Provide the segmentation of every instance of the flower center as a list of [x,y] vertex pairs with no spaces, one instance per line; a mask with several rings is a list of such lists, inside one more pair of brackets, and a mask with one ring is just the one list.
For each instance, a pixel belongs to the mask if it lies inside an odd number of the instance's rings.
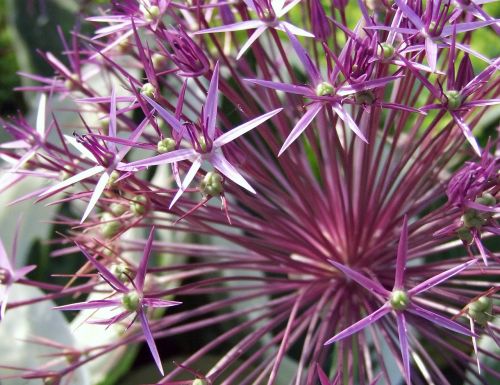
[[140,305],[141,299],[138,293],[134,291],[124,295],[122,299],[122,306],[128,311],[136,311]]
[[150,83],[145,83],[142,87],[140,93],[152,99],[154,98],[155,92],[155,87]]
[[385,43],[381,43],[377,50],[378,55],[383,57],[385,59],[389,59],[393,57],[395,50],[395,49],[391,44],[384,42]]
[[319,96],[323,96],[330,95],[334,93],[334,86],[327,82],[321,82],[316,88],[316,95]]
[[10,271],[4,268],[0,268],[0,284],[5,285],[9,284],[10,282],[12,277]]
[[401,311],[407,309],[410,303],[410,298],[405,290],[395,290],[391,293],[389,301],[390,305],[394,310]]
[[203,195],[215,196],[220,195],[223,191],[222,176],[216,172],[210,171],[205,175],[200,184],[200,189]]
[[444,94],[447,100],[447,105],[449,109],[453,110],[457,109],[461,106],[462,102],[462,98],[459,92],[455,90],[449,90],[451,91],[446,91]]
[[149,7],[142,4],[140,6],[140,11],[142,12],[143,16],[147,21],[151,22],[158,18],[160,15],[160,9],[159,7],[155,5],[149,6]]

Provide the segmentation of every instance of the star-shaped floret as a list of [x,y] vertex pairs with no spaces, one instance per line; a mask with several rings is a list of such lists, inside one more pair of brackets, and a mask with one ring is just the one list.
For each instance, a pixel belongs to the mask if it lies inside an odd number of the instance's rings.
[[216,63],[201,118],[201,126],[190,122],[182,123],[174,116],[152,99],[145,95],[143,96],[158,112],[163,119],[172,126],[173,130],[182,135],[183,138],[191,142],[192,148],[183,148],[119,166],[118,170],[129,171],[134,171],[151,166],[163,164],[168,164],[188,159],[192,164],[185,177],[180,187],[169,206],[171,208],[190,184],[196,175],[199,169],[203,167],[204,162],[208,163],[226,177],[250,192],[255,193],[253,188],[231,163],[227,160],[222,151],[222,147],[260,125],[281,111],[282,108],[271,111],[234,128],[216,137],[216,126],[218,91],[219,64]]
[[411,385],[410,374],[410,351],[406,317],[407,313],[423,318],[453,331],[470,336],[476,335],[463,326],[445,317],[417,305],[413,298],[418,295],[445,281],[476,263],[476,259],[472,260],[449,269],[421,283],[409,290],[405,290],[404,283],[408,245],[408,233],[407,218],[405,217],[397,251],[396,270],[394,284],[392,291],[388,291],[381,284],[346,266],[334,261],[329,261],[333,266],[343,272],[346,276],[384,299],[383,305],[372,313],[334,336],[324,343],[325,345],[332,344],[360,331],[389,313],[393,313],[396,319],[405,376],[407,383]]
[[295,26],[288,22],[278,20],[286,14],[296,5],[301,1],[299,0],[290,1],[287,5],[285,0],[244,0],[250,10],[256,12],[259,18],[258,20],[248,20],[235,23],[229,25],[225,25],[202,30],[196,32],[193,34],[200,34],[222,32],[228,32],[255,29],[255,30],[242,47],[237,55],[236,60],[240,59],[242,56],[261,35],[269,28],[284,31],[287,29],[292,33],[296,35],[308,37],[315,37],[309,32]]

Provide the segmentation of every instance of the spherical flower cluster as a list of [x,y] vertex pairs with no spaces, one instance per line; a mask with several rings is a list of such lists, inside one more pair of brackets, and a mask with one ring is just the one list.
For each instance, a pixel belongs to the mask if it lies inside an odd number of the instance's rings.
[[[475,48],[481,32],[498,33],[500,23],[485,11],[483,1],[417,0],[371,1],[267,0],[204,1],[124,0],[102,5],[83,21],[96,30],[90,38],[74,32],[70,46],[62,35],[65,61],[46,51],[40,54],[55,71],[54,77],[21,74],[37,83],[20,89],[40,95],[35,126],[21,116],[2,119],[0,123],[13,140],[0,144],[0,155],[5,162],[0,181],[0,192],[14,188],[20,181],[43,178],[44,186],[14,200],[67,207],[55,221],[66,230],[55,234],[53,254],[69,259],[84,255],[82,266],[62,285],[30,279],[34,266],[18,267],[0,242],[0,321],[11,311],[47,300],[65,301],[52,311],[91,311],[84,321],[105,328],[123,324],[123,331],[111,342],[97,342],[90,348],[64,348],[65,365],[10,369],[10,377],[37,379],[53,384],[69,384],[75,371],[112,352],[144,340],[158,371],[158,384],[214,385],[277,384],[447,384],[486,383],[488,378],[499,378],[498,282],[500,267],[493,237],[500,235],[500,144],[496,127],[479,128],[485,115],[500,103],[499,60]],[[158,348],[178,337],[193,340],[209,335],[189,345],[181,361],[175,363]],[[44,290],[38,298],[11,301],[7,295],[14,285],[30,285]],[[74,125],[61,125],[57,103],[62,97],[73,102]],[[206,371],[199,368],[205,357],[218,357]],[[496,350],[487,350],[479,339],[493,340]]]

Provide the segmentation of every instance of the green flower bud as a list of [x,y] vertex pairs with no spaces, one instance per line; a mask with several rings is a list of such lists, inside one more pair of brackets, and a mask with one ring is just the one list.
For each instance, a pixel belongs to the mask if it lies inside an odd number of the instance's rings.
[[125,283],[131,282],[130,281],[130,279],[134,279],[135,277],[135,272],[127,265],[123,263],[119,263],[121,264],[113,264],[110,269],[113,274],[114,275],[121,281]]
[[393,57],[395,50],[395,49],[391,44],[384,42],[385,43],[381,43],[377,50],[377,54],[385,59],[390,59]]
[[141,299],[140,298],[139,294],[137,292],[133,291],[128,293],[123,296],[122,300],[122,304],[123,308],[127,310],[132,312],[137,310],[140,304]]
[[473,239],[473,235],[472,237],[470,230],[467,227],[463,226],[462,227],[456,230],[456,233],[459,239],[460,239],[468,244],[472,243]]
[[109,179],[107,183],[107,187],[110,188],[113,186],[120,177],[120,173],[116,170],[112,172]]
[[147,199],[146,197],[142,195],[138,195],[131,200],[130,205],[130,209],[133,214],[137,216],[141,216],[142,215],[146,212],[147,206]]
[[496,201],[495,197],[491,194],[486,192],[484,192],[481,197],[478,198],[474,201],[477,203],[487,206],[494,206],[496,205]]
[[146,20],[151,22],[158,18],[160,15],[160,9],[158,6],[154,5],[148,7],[142,4],[141,3],[140,8],[140,9],[145,19]]
[[389,302],[392,308],[395,310],[401,311],[407,309],[410,303],[410,298],[407,293],[403,290],[395,290],[391,293],[390,297]]
[[110,206],[110,211],[116,218],[116,216],[120,216],[128,210],[127,206],[119,203],[112,203]]
[[110,213],[104,213],[102,216],[101,221],[103,222],[100,227],[101,232],[104,237],[107,238],[111,238],[113,237],[119,232],[121,225],[119,221],[115,219],[115,217]]
[[155,69],[159,69],[163,68],[166,64],[167,60],[166,56],[163,55],[159,53],[154,53],[151,58],[153,66]]
[[192,385],[210,385],[210,384],[207,379],[203,379],[197,378],[199,379],[195,379],[192,383]]
[[109,126],[109,119],[108,117],[104,117],[100,119],[99,120],[99,125],[102,132],[106,135],[108,134]]
[[467,311],[468,315],[477,323],[482,326],[485,326],[488,322],[493,320],[494,317],[493,312],[493,299],[487,296],[482,296],[475,301],[469,304]]
[[150,83],[145,83],[142,87],[140,93],[150,98],[154,98],[155,94],[155,87]]
[[463,216],[462,215],[462,220],[465,227],[470,228],[480,228],[486,223],[486,219],[483,218],[480,214],[480,213],[475,210],[467,210]]
[[77,74],[72,74],[70,78],[66,79],[64,83],[65,88],[69,91],[73,91],[77,89],[78,88],[79,78]]
[[321,82],[316,88],[316,95],[319,96],[323,96],[330,95],[334,93],[334,88],[330,83],[326,82]]
[[169,152],[175,149],[175,144],[176,144],[174,139],[168,137],[161,140],[157,143],[157,149],[158,153],[162,154],[168,152]]
[[365,90],[367,91],[361,91],[356,93],[355,95],[355,99],[358,104],[362,104],[371,105],[375,101],[375,97],[374,93],[370,90]]
[[451,91],[447,91],[444,93],[447,99],[447,105],[449,109],[454,110],[460,107],[462,103],[462,97],[459,92],[454,90],[449,90]]
[[216,196],[220,195],[223,191],[222,176],[216,172],[210,171],[204,176],[200,184],[200,189],[203,195]]

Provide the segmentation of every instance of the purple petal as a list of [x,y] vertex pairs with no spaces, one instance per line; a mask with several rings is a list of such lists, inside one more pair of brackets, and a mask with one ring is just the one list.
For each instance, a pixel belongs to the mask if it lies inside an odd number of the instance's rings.
[[474,30],[486,26],[497,23],[499,21],[494,19],[490,20],[484,21],[469,22],[461,23],[453,25],[444,26],[440,36],[446,37],[450,36],[453,32],[453,28],[456,27],[456,33],[460,33]]
[[453,112],[451,113],[455,121],[462,131],[464,135],[473,148],[476,153],[480,158],[481,156],[481,150],[472,132],[468,126],[456,113]]
[[194,32],[193,35],[203,34],[207,33],[228,32],[246,30],[250,29],[254,29],[266,24],[260,20],[249,20],[247,21],[243,21],[228,25],[220,26],[202,30]]
[[221,152],[213,155],[210,161],[216,169],[229,179],[252,193],[256,194],[256,191],[252,187],[237,170],[230,162],[229,163]]
[[94,301],[83,302],[54,307],[54,309],[65,311],[81,310],[92,309],[107,308],[105,307],[120,306],[122,301],[116,300],[92,300]]
[[406,266],[407,254],[408,248],[407,241],[408,237],[407,216],[405,215],[403,220],[403,224],[400,236],[398,247],[396,266],[395,282],[393,290],[399,289],[403,289],[404,285],[404,278]]
[[234,128],[215,139],[213,143],[214,147],[220,147],[234,140],[240,136],[244,134],[257,127],[275,115],[283,110],[283,108],[279,108],[272,111],[251,120],[239,126]]
[[412,384],[410,379],[411,375],[410,368],[410,354],[408,340],[408,334],[407,327],[405,319],[404,312],[396,312],[396,314],[398,329],[399,338],[401,351],[403,363],[405,377],[408,384]]
[[[110,103],[109,126],[109,130],[108,134],[112,137],[116,137],[117,132],[117,128],[116,103],[116,92],[114,87],[112,87],[111,98]],[[115,152],[116,151],[116,147],[115,143],[111,142],[110,141],[110,145],[111,149]]]
[[294,35],[315,38],[314,34],[313,34],[308,31],[298,27],[288,22],[284,21],[282,22],[281,22],[276,26],[274,28],[281,31],[285,31],[286,33],[285,28],[290,33]]
[[89,169],[79,173],[61,182],[42,192],[40,195],[42,197],[49,194],[67,187],[73,184],[83,180],[91,177],[105,170],[105,168],[99,165],[100,166],[95,166]]
[[[161,106],[156,102],[147,96],[146,95],[142,95],[142,97],[146,99],[146,101],[156,109],[160,115],[178,134],[182,134],[185,131],[183,127],[181,122],[173,115]],[[186,138],[189,139],[189,137]]]
[[96,186],[85,211],[80,222],[81,225],[91,212],[97,203],[98,200],[102,194],[105,189],[108,182],[110,178],[112,171],[108,169],[103,173],[98,182]]
[[469,102],[463,103],[462,106],[465,107],[469,107],[490,106],[500,104],[500,99],[490,99],[486,100],[472,100]]
[[46,101],[47,99],[46,94],[42,93],[40,97],[37,113],[36,124],[36,130],[39,135],[43,137],[45,132],[46,109]]
[[437,314],[433,312],[420,307],[412,303],[407,310],[408,311],[413,314],[428,320],[439,325],[443,327],[462,334],[473,337],[478,335],[474,334],[468,329],[461,325],[447,318]]
[[214,138],[216,119],[217,115],[218,99],[219,68],[219,63],[218,60],[214,68],[212,77],[207,95],[206,102],[203,111],[203,122],[206,126],[209,138],[212,139]]
[[3,243],[0,238],[0,267],[5,269],[12,273],[13,269],[13,268],[11,264],[6,251]]
[[316,364],[318,376],[320,381],[321,385],[331,385],[331,384],[327,376],[320,366],[319,364]]
[[299,59],[302,63],[305,69],[313,83],[314,87],[321,82],[321,74],[312,60],[295,36],[288,30],[285,25],[285,30]]
[[118,291],[124,293],[126,293],[130,290],[120,281],[103,265],[99,262],[84,249],[79,243],[75,242],[76,244],[85,256],[95,267],[102,276],[108,282]]
[[193,149],[181,149],[177,150],[158,155],[148,158],[126,164],[126,165],[117,167],[118,170],[127,171],[135,171],[140,168],[163,164],[168,164],[188,159],[192,157],[198,153]]
[[332,265],[342,272],[348,277],[367,289],[385,297],[388,298],[390,294],[390,292],[384,288],[378,283],[368,278],[362,274],[348,267],[337,262],[332,260],[328,260]]
[[396,76],[391,76],[373,80],[367,81],[357,84],[348,85],[341,87],[337,90],[336,94],[340,96],[345,96],[353,94],[362,91],[370,90],[376,88],[385,86],[388,83],[394,80],[401,78],[403,76],[400,75]]
[[472,209],[484,212],[500,213],[500,207],[496,207],[488,206],[475,202],[471,201],[466,201],[465,204],[468,208],[472,208]]
[[153,337],[150,328],[145,314],[142,308],[137,312],[145,338],[154,360],[163,377],[164,373],[160,357]]
[[328,345],[343,339],[351,335],[356,333],[371,324],[375,322],[379,319],[384,316],[391,311],[390,307],[386,304],[371,314],[357,322],[352,325],[336,335],[324,343],[324,345]]
[[236,57],[236,60],[239,60],[244,54],[259,37],[266,31],[268,27],[265,25],[261,26],[259,26],[251,35],[240,49]]
[[302,116],[286,139],[277,156],[281,156],[286,149],[297,139],[308,126],[324,106],[324,103],[313,103],[310,107],[308,111]]
[[170,210],[176,202],[180,197],[182,194],[192,181],[200,168],[202,163],[202,161],[201,157],[197,157],[193,162],[190,168],[183,181],[181,186],[177,192],[169,206]]
[[16,281],[24,277],[29,273],[35,269],[36,269],[37,266],[35,265],[29,265],[20,268],[14,271],[14,281]]
[[360,139],[366,143],[368,143],[367,139],[365,137],[357,125],[349,114],[340,104],[336,103],[332,104],[332,108],[339,116],[348,126]]
[[379,25],[372,25],[368,26],[365,26],[362,28],[367,29],[389,31],[393,33],[408,34],[417,34],[419,31],[417,29],[407,28],[401,28],[389,26]]
[[314,92],[309,88],[304,86],[300,86],[296,85],[264,80],[254,79],[244,79],[245,81],[265,87],[270,88],[288,93],[298,94],[305,96],[316,96]]
[[439,274],[421,283],[407,292],[412,296],[424,292],[437,285],[457,274],[469,267],[478,261],[474,259],[467,262],[454,267]]
[[437,63],[437,54],[438,48],[436,43],[430,38],[426,38],[425,41],[426,58],[432,71],[434,72],[436,71]]
[[424,30],[425,26],[420,18],[409,6],[405,4],[404,0],[395,0],[396,3],[398,7],[402,12],[414,25],[418,30]]
[[162,308],[176,306],[182,304],[182,302],[174,301],[170,301],[157,298],[143,298],[142,303],[148,307],[158,308]]
[[141,293],[143,292],[145,278],[147,270],[147,267],[152,248],[152,244],[154,237],[154,232],[155,228],[153,226],[150,231],[150,233],[145,246],[144,252],[139,265],[135,279],[135,285],[138,292]]

